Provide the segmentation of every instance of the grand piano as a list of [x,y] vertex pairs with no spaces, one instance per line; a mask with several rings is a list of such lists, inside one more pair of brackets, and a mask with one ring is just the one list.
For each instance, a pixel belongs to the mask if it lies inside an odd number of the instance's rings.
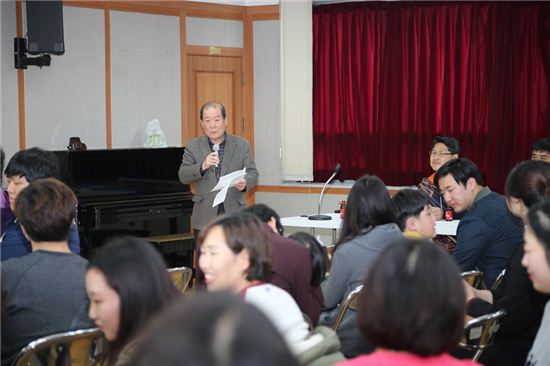
[[80,238],[82,255],[88,259],[95,249],[104,244],[107,238],[118,235],[130,235],[145,238],[152,242],[159,242],[158,238],[175,238],[169,245],[157,245],[170,266],[183,265],[190,265],[193,246],[190,222],[193,203],[189,186],[179,183],[177,173],[185,148],[166,148],[152,149],[138,148],[128,149],[67,151],[54,151],[60,165],[61,179],[73,189],[78,199],[77,222]]

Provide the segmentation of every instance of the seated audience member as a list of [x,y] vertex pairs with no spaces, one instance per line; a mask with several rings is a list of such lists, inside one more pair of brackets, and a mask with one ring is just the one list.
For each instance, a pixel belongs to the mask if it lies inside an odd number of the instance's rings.
[[272,275],[269,282],[287,291],[294,299],[302,311],[316,324],[318,321],[323,301],[322,291],[319,285],[313,286],[311,283],[311,256],[307,249],[298,243],[283,236],[283,228],[278,214],[272,209],[264,204],[257,204],[250,207],[245,210],[255,215],[267,225],[272,246],[271,248],[272,256]]
[[102,356],[100,365],[131,365],[130,359],[135,349],[139,347],[139,336],[145,325],[172,300],[177,297],[178,292],[171,279],[161,256],[153,246],[141,239],[129,237],[120,237],[111,240],[94,255],[88,266],[85,279],[86,291],[90,300],[89,317],[103,333],[108,343],[106,352]]
[[326,278],[329,267],[329,260],[326,247],[319,242],[313,235],[303,232],[298,232],[289,236],[289,238],[298,242],[305,246],[310,252],[312,263],[312,267],[311,286],[319,286]]
[[[8,185],[7,189],[10,207],[13,211],[16,199],[20,192],[36,179],[52,177],[55,178],[59,176],[57,160],[54,155],[50,152],[35,147],[17,152],[10,160],[7,165],[5,170],[5,174],[8,180]],[[30,241],[24,236],[17,217],[11,220],[7,225],[3,234],[1,245],[1,259],[2,261],[15,257],[20,257],[30,253],[32,250]],[[80,253],[80,244],[76,224],[71,225],[69,240],[69,247],[72,252],[76,253]]]
[[[8,194],[6,190],[2,189],[0,196],[0,211],[1,209],[0,216],[0,235],[3,235],[6,226],[8,222],[12,220],[14,216],[9,204],[9,199]],[[0,148],[0,174],[3,174],[4,166],[5,154],[2,148]],[[0,183],[2,183],[4,179],[0,179]]]
[[231,366],[255,365],[272,366],[299,366],[298,362],[277,330],[266,316],[254,306],[244,302],[236,296],[225,292],[215,293],[203,293],[179,299],[166,310],[152,325],[147,331],[139,348],[136,352],[132,365],[139,366],[161,365],[166,366],[194,365]]
[[[526,221],[524,255],[522,263],[526,268],[535,289],[541,293],[550,294],[550,201],[547,200],[536,205],[529,210]],[[550,335],[550,301],[548,301],[545,307],[544,314],[541,324],[532,347],[527,358],[526,365],[530,366],[539,365],[550,365],[550,349],[549,345]]]
[[410,189],[405,189],[399,191],[392,199],[399,225],[405,237],[413,239],[431,239],[436,236],[435,227],[435,220],[427,197],[418,191]]
[[[505,366],[523,365],[540,324],[546,302],[550,299],[548,295],[541,294],[534,290],[526,270],[520,263],[524,255],[523,245],[517,245],[507,266],[505,275],[500,285],[495,290],[479,290],[465,284],[467,299],[467,313],[474,317],[504,309],[508,314],[502,321],[498,332],[495,337],[493,345],[484,351],[480,359],[481,363],[488,366],[494,365]],[[550,164],[540,161],[531,161],[519,163],[509,174],[505,183],[506,200],[511,213],[517,217],[525,220],[528,208],[550,196]]]
[[519,222],[513,219],[509,213],[504,198],[486,187],[476,165],[468,159],[460,158],[445,163],[437,172],[435,180],[443,194],[446,202],[455,212],[464,213],[457,228],[457,243],[454,257],[462,271],[469,271],[477,268],[484,273],[486,287],[490,287],[499,274],[506,266],[516,247],[522,243],[523,229]]
[[2,365],[10,365],[21,349],[33,340],[55,333],[84,328],[93,327],[87,316],[88,303],[84,287],[86,260],[70,251],[68,245],[69,232],[76,213],[76,197],[69,187],[56,179],[36,179],[19,194],[12,206],[24,233],[31,243],[33,253],[17,258],[13,258],[2,263],[1,270],[3,319],[2,330]]
[[548,162],[550,162],[550,138],[544,138],[537,141],[532,145],[531,152],[531,159],[534,160],[540,160]]
[[394,365],[399,366],[427,365],[440,366],[477,365],[474,361],[453,359],[448,353],[457,346],[463,334],[465,301],[464,292],[458,268],[451,258],[440,248],[425,240],[400,239],[394,242],[381,253],[372,265],[365,279],[364,286],[359,296],[359,326],[364,336],[376,349],[375,353],[360,356],[354,359],[338,364],[344,366]]
[[293,354],[297,356],[301,364],[308,364],[312,361],[329,363],[344,358],[338,351],[339,343],[336,334],[326,327],[319,327],[311,334],[300,310],[293,298],[284,290],[266,282],[270,274],[271,262],[271,248],[268,234],[263,223],[255,216],[246,212],[242,212],[219,217],[202,230],[198,241],[201,253],[199,264],[205,276],[205,281],[208,291],[230,291],[240,295],[245,301],[254,305],[270,319],[286,341]]
[[430,165],[433,171],[431,175],[422,179],[421,183],[418,185],[419,191],[427,197],[432,208],[432,212],[434,216],[435,220],[441,220],[443,216],[443,212],[448,208],[439,189],[435,183],[434,185],[434,179],[437,172],[443,164],[451,160],[459,157],[460,150],[460,146],[458,142],[454,137],[446,136],[436,136],[433,141],[429,154],[430,158]]
[[[460,150],[460,146],[458,142],[454,137],[446,136],[436,136],[433,141],[429,154],[430,158],[430,165],[433,171],[431,175],[422,179],[417,189],[427,197],[432,208],[432,215],[436,221],[443,219],[443,215],[449,208],[442,196],[441,192],[434,182],[435,175],[441,166],[448,161],[459,157]],[[446,235],[438,235],[432,239],[433,241],[451,253],[455,250],[456,245],[454,239]],[[460,214],[453,215],[455,219],[460,218]]]
[[[340,309],[340,305],[357,286],[362,285],[363,279],[371,264],[384,248],[396,239],[403,237],[396,218],[389,194],[383,182],[375,176],[366,175],[356,181],[349,194],[342,224],[341,235],[336,245],[333,256],[330,274],[322,286],[325,303],[325,309],[320,318],[319,324],[333,326]],[[342,345],[342,351],[347,358],[373,350],[361,337],[358,329],[355,312],[348,310],[337,332]]]

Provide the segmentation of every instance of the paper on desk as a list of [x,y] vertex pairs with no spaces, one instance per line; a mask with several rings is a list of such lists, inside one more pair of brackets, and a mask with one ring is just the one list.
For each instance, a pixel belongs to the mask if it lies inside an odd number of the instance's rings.
[[241,170],[233,172],[221,177],[217,184],[211,191],[219,190],[219,191],[214,200],[212,208],[224,202],[227,194],[228,190],[231,186],[233,184],[240,179],[245,177],[246,173],[246,167]]

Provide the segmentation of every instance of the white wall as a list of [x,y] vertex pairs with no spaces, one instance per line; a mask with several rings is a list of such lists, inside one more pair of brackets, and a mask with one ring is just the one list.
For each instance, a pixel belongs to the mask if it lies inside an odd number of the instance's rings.
[[0,135],[1,145],[6,155],[6,164],[15,152],[19,150],[19,140],[18,119],[17,72],[14,66],[14,51],[13,40],[16,35],[16,26],[15,5],[15,1],[0,1],[0,8],[1,35],[0,46],[0,53],[1,73],[0,77],[1,93],[1,114]]
[[[91,147],[105,147],[105,97],[104,22],[102,10],[64,6],[66,55],[52,58],[52,66],[41,69],[31,67],[25,71],[27,146],[39,145],[46,148],[65,149],[69,136],[79,136]],[[112,11],[111,19],[112,128],[113,147],[140,146],[144,140],[143,131],[148,120],[157,116],[168,138],[169,145],[180,146],[181,128],[179,42],[179,18],[171,16]],[[260,185],[278,185],[282,182],[280,154],[280,37],[278,20],[254,21],[253,28],[255,157],[260,173]],[[8,158],[18,149],[17,73],[13,66],[13,38],[16,34],[14,2],[1,2],[2,121],[1,139]],[[243,47],[243,22],[188,17],[186,31],[188,44],[233,47]],[[317,205],[318,194],[287,194],[258,192],[255,201],[269,204],[283,216],[315,213]],[[346,196],[326,195],[322,211],[333,211]]]
[[146,139],[145,129],[148,121],[157,118],[165,135],[169,146],[181,146],[181,98],[179,17],[161,15],[111,11],[111,69],[112,111],[112,137],[113,147],[141,147]]
[[77,136],[91,148],[104,148],[106,139],[105,74],[104,21],[103,10],[63,7],[65,54],[61,56],[52,56],[51,66],[40,68],[30,65],[25,72],[25,99],[26,143],[27,147],[37,146],[47,149],[66,149],[70,136]]
[[253,26],[253,54],[254,76],[254,124],[255,160],[260,173],[259,184],[266,185],[277,185],[281,183],[281,158],[280,154],[281,138],[280,91],[280,51],[279,20],[270,20],[268,21],[254,21]]
[[243,25],[242,21],[234,20],[213,19],[193,17],[186,17],[186,41],[188,45],[203,45],[225,47],[231,47],[240,48],[244,47],[243,32]]

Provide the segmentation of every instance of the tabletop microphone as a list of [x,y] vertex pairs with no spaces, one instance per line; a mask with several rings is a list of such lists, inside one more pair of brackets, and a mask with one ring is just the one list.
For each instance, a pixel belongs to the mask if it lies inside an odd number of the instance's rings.
[[338,162],[335,167],[333,173],[326,182],[323,187],[319,198],[318,207],[318,214],[316,215],[312,215],[307,218],[310,220],[332,220],[331,216],[327,215],[324,215],[320,214],[321,210],[321,206],[322,200],[325,190],[330,182],[337,176],[342,165]]
[[[214,144],[212,148],[214,153],[218,156],[219,156],[220,145],[218,144]],[[217,167],[218,167],[218,164],[214,165]]]

